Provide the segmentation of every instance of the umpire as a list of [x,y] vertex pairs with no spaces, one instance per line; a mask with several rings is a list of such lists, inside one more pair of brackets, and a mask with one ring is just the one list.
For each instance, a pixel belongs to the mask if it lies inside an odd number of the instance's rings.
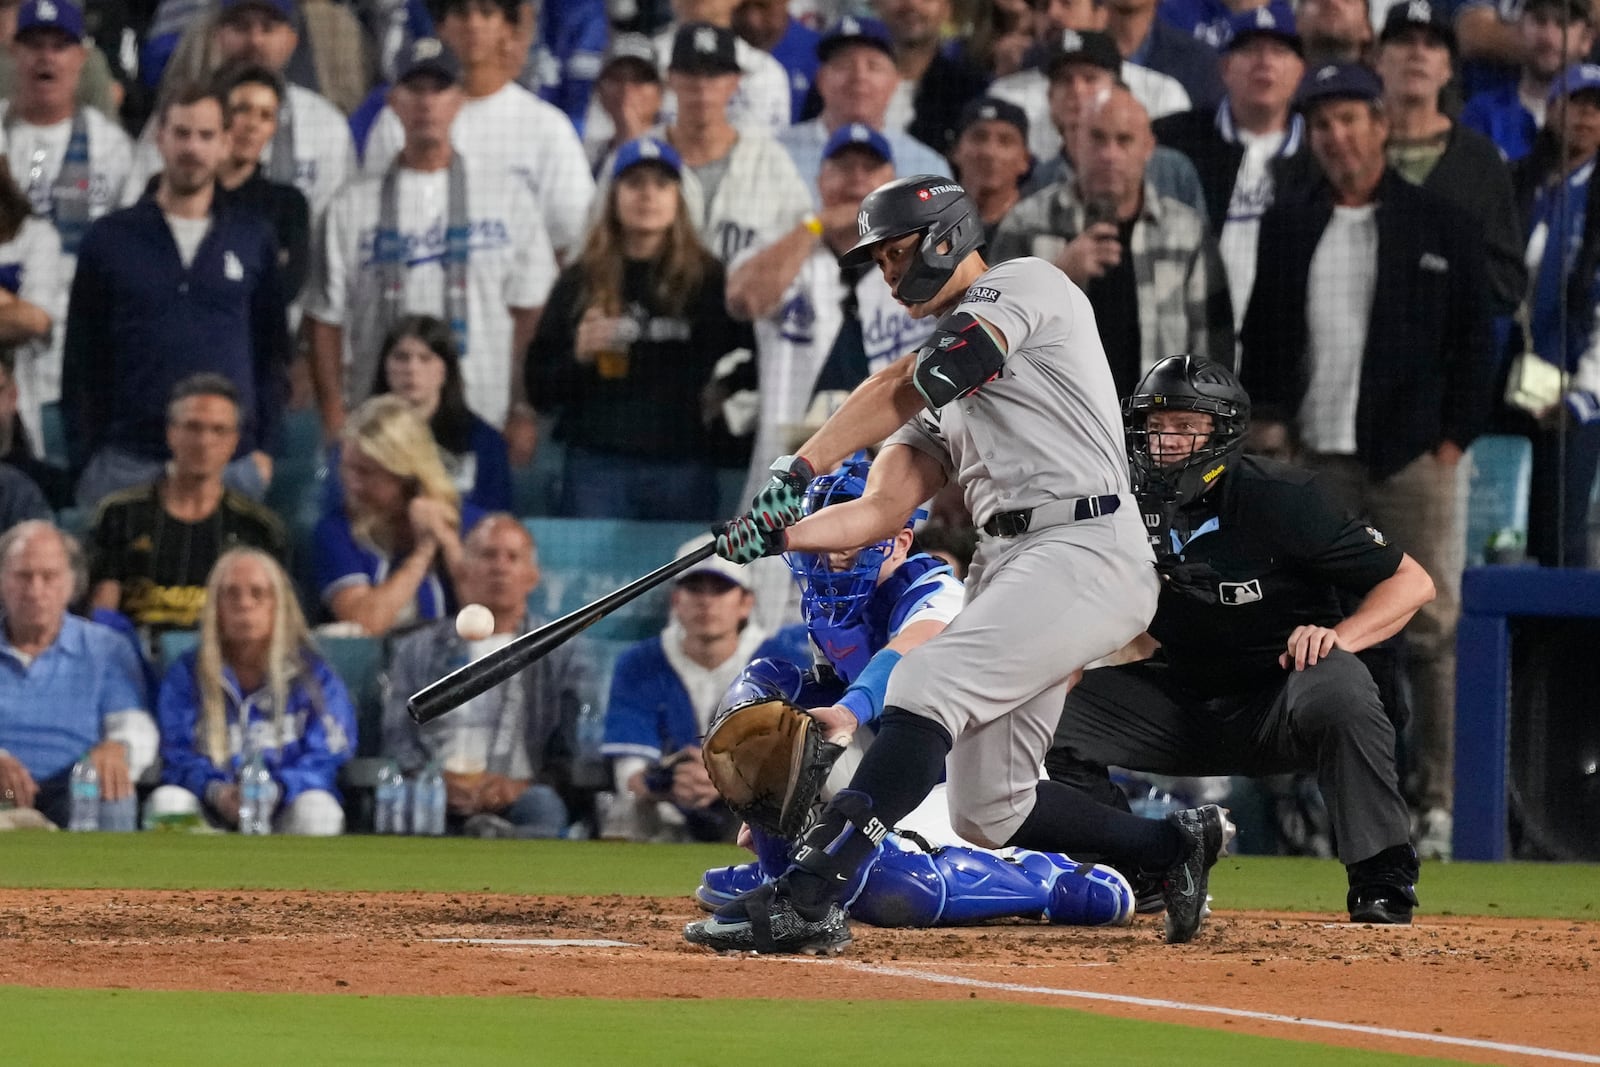
[[[1398,632],[1435,593],[1427,572],[1373,527],[1339,514],[1308,471],[1240,454],[1249,423],[1249,398],[1233,374],[1218,363],[1181,354],[1157,363],[1123,405],[1135,489],[1164,581],[1156,614],[1141,642],[1150,659],[1090,671],[1070,693],[1046,763],[1050,777],[1124,809],[1127,801],[1108,779],[1107,765],[1169,775],[1258,775],[1314,769],[1326,802],[1349,879],[1348,908],[1353,922],[1409,923],[1416,900],[1417,859],[1396,771],[1396,728],[1359,653]],[[1346,615],[1340,601],[1358,605]]]

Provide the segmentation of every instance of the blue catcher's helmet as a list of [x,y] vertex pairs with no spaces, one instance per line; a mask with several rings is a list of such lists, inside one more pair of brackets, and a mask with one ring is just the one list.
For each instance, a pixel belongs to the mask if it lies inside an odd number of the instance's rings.
[[[849,566],[839,570],[832,569],[828,553],[787,552],[785,559],[802,592],[802,612],[808,622],[844,625],[858,621],[865,609],[867,600],[876,587],[881,567],[893,550],[893,538],[861,548]],[[863,453],[858,453],[836,470],[813,479],[803,497],[802,514],[808,516],[827,506],[860,498],[864,493],[870,462]],[[919,508],[907,521],[907,528],[927,513]]]

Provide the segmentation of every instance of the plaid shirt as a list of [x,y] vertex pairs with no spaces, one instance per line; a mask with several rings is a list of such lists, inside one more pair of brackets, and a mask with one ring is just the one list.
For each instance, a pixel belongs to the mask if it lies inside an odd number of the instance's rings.
[[[1182,202],[1161,195],[1146,181],[1139,220],[1132,230],[1131,247],[1139,310],[1141,374],[1169,355],[1188,353],[1236,368],[1232,315],[1225,274],[1216,242],[1203,217]],[[1084,208],[1073,183],[1063,182],[1045,187],[1017,204],[1000,224],[989,250],[991,263],[1033,255],[1054,261],[1062,244],[1075,238],[1084,228]]]

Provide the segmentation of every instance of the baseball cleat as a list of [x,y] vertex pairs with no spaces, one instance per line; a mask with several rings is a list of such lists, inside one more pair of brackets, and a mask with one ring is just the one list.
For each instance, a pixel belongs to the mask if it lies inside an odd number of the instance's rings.
[[836,902],[828,902],[819,917],[808,917],[774,884],[768,884],[737,898],[706,919],[688,924],[684,931],[685,940],[721,953],[795,954],[829,956],[839,955],[852,941],[844,910]]
[[740,896],[756,889],[769,881],[757,860],[743,864],[709,869],[704,873],[702,882],[693,893],[694,899],[704,911],[713,912],[730,903]]
[[1175,812],[1167,817],[1185,837],[1186,846],[1178,863],[1162,876],[1162,892],[1166,904],[1165,935],[1168,944],[1188,943],[1194,937],[1207,913],[1209,871],[1226,849],[1236,832],[1228,817],[1228,811],[1214,804]]

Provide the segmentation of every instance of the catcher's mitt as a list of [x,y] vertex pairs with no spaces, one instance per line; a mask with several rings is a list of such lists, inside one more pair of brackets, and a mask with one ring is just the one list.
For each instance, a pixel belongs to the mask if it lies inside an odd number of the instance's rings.
[[821,725],[797,706],[777,698],[736,707],[716,722],[704,740],[701,751],[710,780],[734,813],[757,827],[785,838],[795,838],[803,831],[826,778],[844,748],[823,738]]

